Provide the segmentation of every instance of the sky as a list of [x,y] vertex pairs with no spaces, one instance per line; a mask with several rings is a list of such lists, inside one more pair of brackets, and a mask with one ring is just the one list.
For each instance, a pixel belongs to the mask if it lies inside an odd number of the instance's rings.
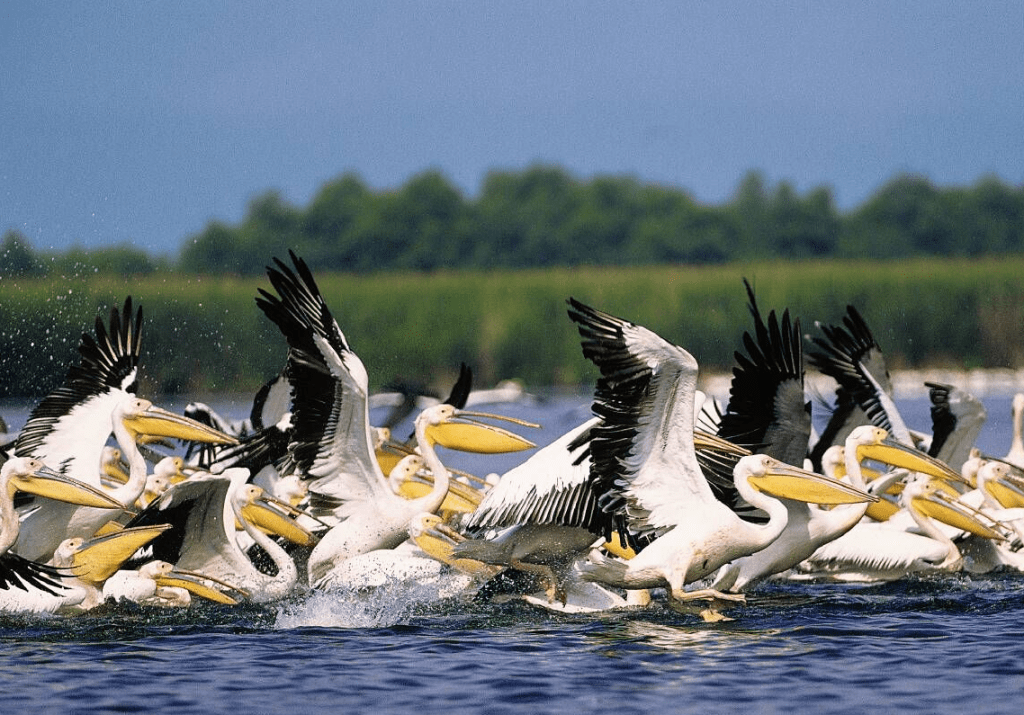
[[353,171],[374,189],[397,188],[420,172],[437,169],[472,199],[489,171],[519,171],[537,163],[560,166],[582,180],[612,173],[679,188],[708,203],[727,202],[746,172],[759,169],[770,183],[789,181],[801,192],[829,185],[840,209],[853,209],[898,173],[919,173],[940,186],[967,186],[992,174],[1012,185],[1024,184],[1024,3],[926,0],[771,2],[444,1],[246,2],[102,2],[5,0],[0,7],[0,233],[17,229],[37,251],[133,244],[153,255],[176,257],[187,240],[215,220],[235,225],[253,199],[271,190],[303,208],[326,182]]

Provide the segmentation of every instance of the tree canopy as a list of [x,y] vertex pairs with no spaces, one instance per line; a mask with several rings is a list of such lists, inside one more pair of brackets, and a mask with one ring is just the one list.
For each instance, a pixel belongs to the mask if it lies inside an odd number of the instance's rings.
[[357,175],[349,172],[325,184],[305,207],[291,205],[276,191],[268,191],[252,200],[242,221],[235,226],[215,221],[185,240],[176,261],[156,261],[132,245],[90,250],[76,248],[62,255],[36,254],[22,234],[10,229],[3,238],[0,275],[37,275],[87,266],[98,272],[143,274],[160,269],[176,269],[185,273],[261,275],[269,258],[294,249],[320,270],[365,273],[389,270],[433,271],[445,268],[476,269],[566,267],[588,265],[721,264],[739,260],[830,258],[898,259],[935,256],[970,257],[1024,253],[1024,187],[1008,185],[994,177],[984,177],[970,187],[939,188],[920,175],[897,175],[852,211],[840,212],[827,185],[801,193],[787,180],[771,186],[759,171],[748,172],[730,199],[719,205],[702,204],[680,188],[639,181],[636,177],[604,175],[583,180],[556,166],[536,165],[520,171],[493,171],[484,178],[478,197],[468,198],[439,171],[424,171],[394,190],[373,190]]

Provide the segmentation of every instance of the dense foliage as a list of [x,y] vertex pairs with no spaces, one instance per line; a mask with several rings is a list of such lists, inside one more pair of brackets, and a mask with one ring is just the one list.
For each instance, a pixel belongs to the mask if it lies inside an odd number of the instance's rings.
[[[565,314],[569,296],[649,327],[692,352],[706,373],[728,371],[750,321],[742,277],[752,280],[762,310],[790,308],[805,333],[815,334],[814,321],[838,323],[851,303],[865,316],[893,367],[1024,368],[1024,257],[1007,259],[916,259],[899,262],[837,261],[746,262],[717,266],[677,266],[487,271],[396,272],[363,276],[325,271],[311,261],[319,285],[354,350],[363,359],[375,390],[400,377],[434,385],[442,391],[450,387],[461,361],[471,364],[481,387],[517,376],[532,387],[587,385],[596,378],[591,364],[581,356],[578,333]],[[192,276],[157,273],[142,277],[24,278],[0,281],[0,396],[41,396],[58,384],[75,358],[79,335],[129,294],[145,311],[141,376],[144,394],[181,393],[194,398],[207,392],[251,392],[281,369],[286,355],[285,341],[254,304],[257,289],[270,287],[266,277]]]
[[938,188],[921,176],[897,175],[854,211],[840,213],[828,188],[818,187],[801,196],[788,181],[770,187],[759,172],[751,172],[741,181],[732,199],[719,206],[701,204],[679,188],[642,182],[629,176],[600,176],[584,181],[557,167],[537,166],[518,172],[491,172],[476,198],[468,199],[436,170],[416,175],[397,190],[373,191],[355,174],[346,174],[324,185],[306,208],[291,205],[273,190],[253,200],[242,223],[232,226],[216,221],[185,241],[175,265],[162,265],[131,245],[59,255],[37,255],[17,231],[8,231],[0,247],[0,276],[62,275],[81,265],[112,275],[145,275],[164,267],[192,274],[261,275],[268,257],[294,248],[320,270],[359,273],[401,270],[528,268],[589,265],[626,266],[676,264],[707,265],[746,260],[836,258],[899,259],[928,256],[973,257],[1024,253],[1024,187],[1013,187],[989,176],[966,188]]

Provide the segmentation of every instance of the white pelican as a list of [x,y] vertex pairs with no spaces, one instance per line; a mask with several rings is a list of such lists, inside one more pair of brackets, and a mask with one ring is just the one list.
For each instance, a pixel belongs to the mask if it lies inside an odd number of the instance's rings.
[[[612,517],[600,508],[590,480],[590,442],[592,429],[600,423],[600,418],[592,418],[540,449],[524,462],[505,473],[485,496],[466,524],[466,533],[475,537],[467,539],[455,549],[458,555],[501,566],[539,574],[545,580],[547,597],[552,601],[574,596],[582,599],[581,590],[590,588],[577,582],[572,563],[606,533],[616,531]],[[748,452],[700,431],[694,433],[696,448],[718,454]],[[616,534],[605,547],[623,553],[621,536]]]
[[[789,570],[810,557],[822,546],[841,537],[860,523],[869,506],[868,502],[835,506],[831,509],[786,499],[781,499],[790,514],[786,526],[777,539],[763,549],[724,566],[717,575],[714,586],[722,590],[743,591],[765,578]],[[860,462],[866,459],[875,460],[899,468],[921,472],[940,478],[954,478],[948,467],[918,451],[889,439],[885,429],[863,424],[850,433],[842,450],[846,473],[855,487],[871,494],[863,477]],[[879,487],[890,482],[886,481],[878,481]]]
[[976,397],[964,390],[948,384],[926,382],[931,403],[932,434],[920,443],[919,447],[955,470],[960,470],[967,459],[987,418],[987,413],[984,406]]
[[953,538],[969,533],[985,539],[1004,540],[1005,528],[983,513],[958,501],[951,495],[948,483],[919,472],[911,477],[900,495],[901,512],[886,522],[862,522],[841,537],[821,547],[799,567],[796,577],[852,581],[874,581],[898,579],[908,574],[958,571],[963,564],[962,556]]
[[715,497],[697,461],[694,440],[694,401],[698,365],[690,354],[647,329],[588,307],[571,298],[569,315],[579,326],[584,354],[601,369],[592,409],[604,421],[593,429],[591,474],[602,507],[622,520],[635,544],[645,537],[651,541],[630,561],[620,561],[592,553],[593,562],[585,566],[584,578],[627,589],[667,587],[669,598],[679,603],[707,597],[743,601],[742,597],[708,589],[687,592],[683,586],[705,577],[728,562],[763,548],[780,534],[788,518],[785,506],[759,489],[821,503],[860,502],[872,497],[840,482],[780,463],[764,454],[740,458],[734,470],[735,489],[744,500],[769,514],[766,525],[748,523]]
[[300,474],[311,480],[310,497],[314,510],[319,498],[331,503],[331,517],[344,520],[329,531],[311,553],[308,564],[310,584],[327,585],[331,569],[346,558],[375,549],[392,548],[406,539],[410,520],[422,511],[436,511],[447,493],[450,477],[434,451],[433,444],[479,451],[510,451],[534,446],[530,443],[504,430],[467,421],[471,417],[496,417],[462,411],[449,404],[439,404],[424,411],[415,420],[415,436],[424,461],[433,474],[434,486],[427,495],[417,499],[405,499],[393,493],[374,452],[374,436],[369,422],[368,377],[361,359],[353,352],[326,304],[306,263],[290,252],[295,272],[275,258],[277,268],[268,268],[269,279],[279,296],[261,289],[256,303],[283,333],[290,348],[286,371],[293,390],[293,432],[289,450]]
[[1013,396],[1011,406],[1012,424],[1011,445],[1003,460],[1019,468],[1024,470],[1024,393],[1017,393]]
[[98,606],[102,600],[101,587],[139,549],[143,547],[168,527],[162,525],[154,527],[142,527],[127,529],[88,539],[77,537],[66,539],[58,546],[50,563],[61,572],[60,582],[63,590],[54,596],[49,606],[40,610],[63,613],[80,613]]
[[49,469],[38,460],[12,456],[0,467],[0,612],[51,612],[59,608],[70,589],[63,582],[63,574],[55,568],[18,556],[9,550],[18,540],[20,523],[13,505],[13,495],[17,490],[51,499],[61,499],[87,506],[104,506],[113,507],[118,505],[100,490]]
[[[308,567],[311,585],[330,586],[332,569],[347,558],[372,550],[394,548],[408,537],[407,529],[411,520],[422,512],[435,512],[440,508],[448,492],[450,476],[433,449],[434,441],[453,447],[479,448],[481,441],[497,435],[503,444],[499,449],[508,450],[530,446],[528,442],[509,433],[496,433],[491,426],[459,420],[470,417],[493,416],[458,410],[449,404],[439,404],[424,411],[416,418],[415,427],[422,459],[433,475],[434,485],[425,496],[408,500],[393,491],[371,455],[364,461],[371,469],[359,482],[353,480],[351,471],[337,471],[345,480],[329,475],[310,486],[311,492],[327,493],[343,502],[335,510],[335,515],[342,520],[326,533],[310,555]],[[444,436],[450,430],[451,437]]]
[[[298,582],[298,571],[293,557],[263,530],[279,535],[297,544],[308,546],[315,542],[313,536],[294,521],[295,509],[269,495],[259,487],[247,483],[248,471],[243,469],[231,469],[220,475],[199,475],[173,486],[130,522],[128,526],[170,523],[173,528],[153,541],[151,547],[151,558],[173,563],[175,568],[202,574],[246,592],[253,601],[265,601],[282,598],[292,593]],[[257,568],[240,542],[238,526],[269,555],[277,571],[273,574],[264,573]]]
[[167,607],[188,607],[191,603],[193,594],[214,602],[230,605],[237,603],[236,599],[216,587],[216,581],[200,574],[179,570],[166,561],[153,560],[134,570],[119,570],[104,582],[101,595],[103,600],[121,601],[126,600],[143,605]]
[[[208,443],[234,443],[234,439],[212,428],[155,406],[147,400],[125,393],[115,403],[105,422],[111,429],[129,466],[129,477],[126,482],[108,491],[109,496],[127,509],[133,509],[136,501],[144,492],[148,475],[147,463],[137,444],[140,435],[175,438]],[[22,529],[16,552],[35,561],[48,559],[61,541],[67,538],[92,536],[106,523],[117,515],[108,509],[94,509],[75,507],[56,502],[35,504],[22,510]],[[95,467],[92,473],[98,478],[98,473]]]
[[815,469],[821,469],[821,456],[830,445],[842,443],[853,427],[868,423],[883,427],[896,441],[913,446],[911,434],[893,400],[892,382],[883,352],[862,316],[852,305],[848,305],[842,326],[830,326],[815,322],[826,338],[811,338],[821,351],[808,353],[808,361],[823,374],[833,378],[838,384],[834,409],[831,418],[811,452],[812,463]]
[[[79,345],[80,361],[70,368],[64,382],[34,408],[15,446],[15,453],[20,456],[37,458],[75,479],[98,488],[102,486],[101,466],[110,433],[114,431],[122,456],[130,465],[129,479],[111,491],[117,501],[130,508],[144,489],[147,467],[135,441],[140,434],[189,438],[200,435],[208,440],[215,431],[197,425],[136,398],[137,371],[141,345],[142,309],[132,314],[132,299],[128,297],[121,312],[112,308],[108,329],[98,317],[95,323],[95,336],[83,332]],[[49,559],[61,540],[75,536],[89,537],[112,515],[89,511],[81,512],[73,505],[36,499],[32,504],[20,509],[23,522],[17,552],[27,558],[40,561]],[[81,522],[70,526],[74,518]]]

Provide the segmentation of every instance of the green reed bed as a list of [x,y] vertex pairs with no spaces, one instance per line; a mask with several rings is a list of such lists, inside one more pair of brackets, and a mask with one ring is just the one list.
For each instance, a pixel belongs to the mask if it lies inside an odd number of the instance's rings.
[[[597,374],[580,353],[578,333],[565,313],[569,296],[651,328],[688,349],[707,371],[727,371],[750,323],[742,277],[753,282],[762,311],[790,309],[806,334],[818,334],[813,321],[838,323],[851,303],[866,317],[893,367],[1018,367],[1024,364],[1024,259],[1010,258],[973,261],[923,260],[884,263],[848,262],[750,263],[711,267],[674,266],[481,272],[394,273],[369,276],[321,273],[312,267],[327,301],[355,351],[363,358],[375,390],[398,377],[447,386],[464,360],[474,368],[480,386],[516,376],[533,386],[591,383]],[[4,280],[0,285],[0,330],[6,347],[0,358],[0,396],[42,395],[62,379],[82,332],[130,294],[143,307],[146,318],[141,373],[145,392],[251,391],[283,367],[287,346],[254,303],[258,287],[269,288],[267,279],[162,274],[138,279]]]

